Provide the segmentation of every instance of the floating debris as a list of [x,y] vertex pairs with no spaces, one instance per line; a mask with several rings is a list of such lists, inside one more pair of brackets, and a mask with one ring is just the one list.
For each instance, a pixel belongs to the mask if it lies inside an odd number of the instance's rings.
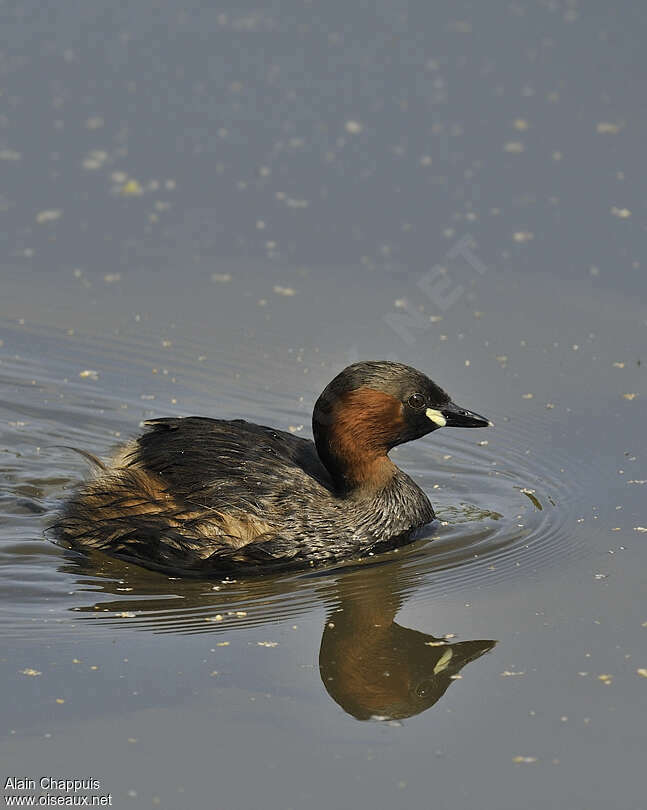
[[91,369],[87,369],[80,372],[79,375],[81,378],[94,380],[95,381],[99,379],[99,372]]
[[617,134],[621,129],[620,125],[609,122],[599,122],[596,126],[596,132],[599,134]]
[[363,130],[363,126],[361,122],[353,120],[350,120],[345,123],[345,130],[350,134],[359,134]]
[[135,179],[131,179],[126,181],[120,190],[120,194],[127,196],[138,196],[143,194],[143,188],[139,182]]
[[274,285],[273,290],[274,293],[287,297],[296,296],[296,291],[294,288],[281,286],[282,285]]
[[631,401],[637,397],[639,395],[636,393],[623,393],[622,396],[626,399],[630,401]]
[[597,676],[599,681],[603,682],[605,685],[609,685],[612,683],[613,677],[612,675],[608,674],[602,674]]
[[629,218],[631,215],[631,211],[626,208],[619,208],[614,205],[611,209],[611,214],[619,218]]
[[119,282],[122,278],[120,273],[108,273],[103,276],[104,282],[108,284]]
[[23,670],[22,669],[21,674],[28,676],[34,677],[38,676],[42,674],[42,672],[37,670],[33,668],[27,668]]
[[82,163],[83,168],[89,170],[96,170],[101,168],[108,159],[108,153],[102,150],[92,150],[84,159]]
[[506,143],[503,148],[505,152],[515,154],[519,154],[525,152],[525,147],[523,143],[518,141],[512,141]]
[[533,763],[538,761],[538,757],[528,756],[524,756],[518,755],[512,758],[515,764],[524,764]]
[[534,233],[527,231],[518,231],[513,234],[513,240],[518,243],[524,243],[533,239],[534,239]]
[[269,648],[274,648],[278,646],[278,642],[270,641],[260,641],[262,642],[257,642],[257,646],[259,646]]
[[637,674],[645,678],[647,678],[647,668],[640,668],[636,670]]
[[232,281],[232,275],[229,273],[213,273],[211,276],[211,281],[219,283],[226,283]]
[[48,210],[44,210],[37,214],[36,219],[37,224],[43,224],[57,220],[61,217],[63,212],[59,209],[50,209]]

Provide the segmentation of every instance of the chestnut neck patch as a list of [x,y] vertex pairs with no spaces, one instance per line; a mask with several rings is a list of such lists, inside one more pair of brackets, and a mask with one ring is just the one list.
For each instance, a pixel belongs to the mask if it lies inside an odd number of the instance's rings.
[[396,468],[388,458],[387,451],[394,445],[403,425],[403,407],[401,402],[389,394],[368,388],[360,388],[340,395],[330,403],[326,413],[316,415],[317,430],[315,434],[317,449],[321,458],[338,485],[347,490],[359,488],[374,490],[382,489],[393,478]]

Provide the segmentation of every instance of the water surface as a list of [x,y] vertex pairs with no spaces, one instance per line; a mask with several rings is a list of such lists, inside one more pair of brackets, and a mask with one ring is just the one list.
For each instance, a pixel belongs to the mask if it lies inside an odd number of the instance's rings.
[[[3,721],[0,736],[2,776],[96,778],[117,807],[217,808],[390,808],[638,810],[644,806],[646,648],[645,411],[644,137],[638,9],[596,3],[422,6],[386,1],[372,10],[280,2],[263,9],[142,6],[127,11],[66,3],[51,14],[24,1],[11,7],[0,69],[7,103],[1,130],[3,239],[0,278],[0,531]],[[425,370],[461,404],[494,419],[490,431],[439,431],[392,454],[429,494],[440,520],[406,549],[327,569],[237,580],[180,580],[106,557],[71,553],[51,543],[44,530],[67,493],[87,474],[86,462],[65,445],[106,456],[153,416],[194,414],[254,420],[309,436],[312,404],[326,383],[350,361],[393,358]]]

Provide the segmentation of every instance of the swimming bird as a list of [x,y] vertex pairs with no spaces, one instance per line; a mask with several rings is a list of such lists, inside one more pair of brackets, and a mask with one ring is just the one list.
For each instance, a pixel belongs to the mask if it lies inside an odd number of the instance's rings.
[[80,452],[93,460],[97,472],[66,501],[53,527],[57,540],[70,547],[96,549],[149,567],[184,574],[206,575],[234,570],[256,572],[281,567],[317,565],[348,557],[368,555],[405,544],[418,529],[434,520],[434,510],[425,492],[388,458],[389,450],[443,427],[486,427],[490,420],[456,405],[446,392],[420,371],[403,364],[384,361],[364,361],[346,367],[326,387],[315,403],[312,421],[314,441],[239,419],[225,420],[193,416],[151,419],[142,435],[125,446],[107,465],[84,451]]

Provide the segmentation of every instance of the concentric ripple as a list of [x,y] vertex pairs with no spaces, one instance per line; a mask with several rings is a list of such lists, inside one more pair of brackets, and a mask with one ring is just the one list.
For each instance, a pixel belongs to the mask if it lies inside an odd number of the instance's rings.
[[394,458],[429,494],[439,518],[415,542],[399,551],[321,571],[267,577],[244,581],[182,581],[96,554],[88,556],[63,551],[43,538],[43,527],[69,489],[85,475],[85,462],[63,445],[80,447],[101,455],[138,429],[141,420],[153,415],[190,413],[237,415],[298,430],[309,423],[311,403],[330,372],[320,368],[307,377],[301,357],[288,351],[259,354],[257,347],[242,338],[236,355],[223,356],[182,337],[167,341],[153,331],[107,338],[4,324],[0,372],[0,474],[4,483],[0,497],[0,563],[3,567],[4,635],[51,636],[53,624],[60,640],[84,632],[101,632],[106,625],[162,632],[219,632],[235,626],[253,626],[294,616],[337,602],[340,584],[347,579],[351,588],[366,589],[385,565],[397,572],[398,586],[417,600],[459,589],[472,589],[564,562],[582,550],[574,532],[576,507],[585,475],[572,459],[560,456],[549,441],[550,419],[544,414],[508,421],[503,418],[489,431],[444,431],[395,451]]

